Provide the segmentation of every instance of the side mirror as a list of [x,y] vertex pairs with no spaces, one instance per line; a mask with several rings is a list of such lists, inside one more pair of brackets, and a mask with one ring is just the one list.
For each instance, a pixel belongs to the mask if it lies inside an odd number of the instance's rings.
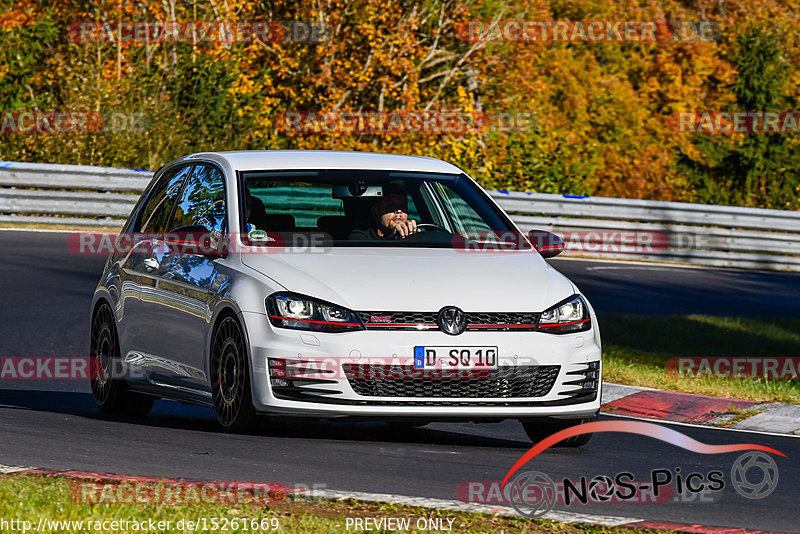
[[528,236],[529,240],[534,248],[538,251],[543,258],[551,258],[556,256],[563,252],[565,245],[562,239],[557,235],[553,233],[541,230],[534,230],[529,231]]
[[221,256],[221,240],[219,236],[202,225],[192,225],[174,229],[164,235],[164,241],[167,246],[175,252],[186,254],[192,254],[201,255],[213,259]]

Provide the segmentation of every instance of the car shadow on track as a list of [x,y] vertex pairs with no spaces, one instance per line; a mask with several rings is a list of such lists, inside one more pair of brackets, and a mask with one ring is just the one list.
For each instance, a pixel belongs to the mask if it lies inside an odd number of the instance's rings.
[[[531,442],[503,437],[489,436],[470,432],[471,424],[465,423],[437,424],[414,428],[398,427],[377,421],[353,422],[337,422],[326,420],[301,420],[289,421],[269,422],[260,434],[278,438],[282,437],[289,438],[334,440],[341,441],[361,441],[428,444],[463,446],[519,448],[530,448]],[[445,426],[454,430],[441,428]]]
[[11,389],[0,389],[0,409],[15,409],[41,411],[79,416],[84,418],[132,424],[152,424],[152,426],[169,427],[179,429],[210,431],[218,430],[213,413],[210,409],[168,401],[157,401],[150,417],[120,416],[103,414],[99,412],[89,393]]
[[[258,427],[244,437],[256,440],[265,437],[272,439],[288,438],[297,439],[402,443],[492,447],[527,448],[531,445],[529,441],[512,436],[488,436],[483,433],[469,433],[473,425],[461,423],[448,424],[453,430],[443,429],[441,424],[417,428],[398,427],[381,422],[338,422],[316,419],[264,419]],[[0,410],[9,409],[29,410],[68,414],[103,421],[172,429],[217,433],[224,433],[217,424],[212,409],[171,401],[160,400],[155,403],[152,413],[145,417],[107,415],[99,413],[89,393],[0,389]]]

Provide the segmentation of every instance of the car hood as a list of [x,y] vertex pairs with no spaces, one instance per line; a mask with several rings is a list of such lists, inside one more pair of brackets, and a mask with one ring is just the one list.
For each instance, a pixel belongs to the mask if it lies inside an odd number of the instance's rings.
[[576,292],[576,288],[562,275],[553,269],[535,251],[509,252],[465,252],[452,249],[363,247],[359,248],[334,248],[322,253],[300,253],[254,254],[241,256],[243,263],[291,291],[318,298],[356,310],[387,311],[435,311],[449,305],[457,306],[466,311],[499,311],[518,312],[542,311]]

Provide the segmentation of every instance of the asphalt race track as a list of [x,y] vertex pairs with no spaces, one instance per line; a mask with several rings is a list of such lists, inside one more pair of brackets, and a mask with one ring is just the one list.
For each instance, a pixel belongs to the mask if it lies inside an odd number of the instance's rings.
[[[382,493],[453,500],[461,482],[499,480],[530,446],[519,424],[511,421],[491,425],[433,424],[414,430],[396,430],[381,423],[336,423],[325,421],[298,421],[281,424],[252,435],[229,435],[217,431],[211,410],[159,400],[151,416],[144,418],[111,418],[99,415],[88,394],[88,384],[75,382],[8,380],[0,382],[0,464],[78,469],[140,475],[315,485],[337,490]],[[540,471],[555,479],[633,472],[637,480],[649,480],[651,469],[681,469],[682,474],[723,471],[726,487],[710,502],[682,500],[657,504],[600,504],[555,506],[562,511],[767,530],[800,531],[797,519],[800,500],[800,439],[788,437],[681,426],[671,427],[707,444],[755,443],[773,447],[789,457],[775,459],[780,473],[778,486],[772,494],[758,501],[744,499],[729,486],[731,466],[740,453],[701,455],[649,437],[613,433],[599,434],[582,450],[550,449],[523,468]],[[88,318],[90,298],[105,257],[72,255],[66,248],[66,233],[1,231],[0,245],[3,249],[0,335],[3,340],[0,356],[72,356],[88,354]],[[553,264],[580,286],[602,318],[602,313],[696,313],[753,316],[800,316],[800,275],[668,267],[659,265],[553,260]]]

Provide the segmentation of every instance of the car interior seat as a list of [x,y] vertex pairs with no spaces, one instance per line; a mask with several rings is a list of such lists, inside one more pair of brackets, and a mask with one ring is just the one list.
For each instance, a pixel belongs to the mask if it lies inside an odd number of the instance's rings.
[[341,240],[346,239],[349,234],[353,229],[347,217],[338,215],[328,215],[326,216],[322,216],[317,219],[317,226],[319,230],[332,236],[336,240]]

